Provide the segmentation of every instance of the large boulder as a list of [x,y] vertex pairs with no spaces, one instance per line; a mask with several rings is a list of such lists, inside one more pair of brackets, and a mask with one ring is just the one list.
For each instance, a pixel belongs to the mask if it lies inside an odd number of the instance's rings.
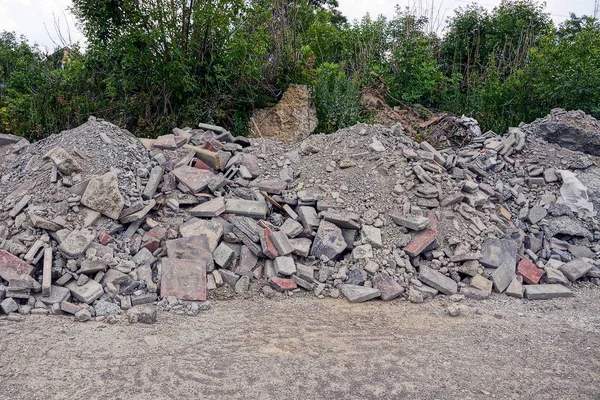
[[250,123],[251,136],[256,137],[273,137],[281,141],[288,142],[297,142],[301,141],[311,134],[318,125],[318,120],[316,114],[316,110],[311,103],[311,95],[307,86],[303,85],[290,85],[280,101],[275,107],[259,110],[252,116]]

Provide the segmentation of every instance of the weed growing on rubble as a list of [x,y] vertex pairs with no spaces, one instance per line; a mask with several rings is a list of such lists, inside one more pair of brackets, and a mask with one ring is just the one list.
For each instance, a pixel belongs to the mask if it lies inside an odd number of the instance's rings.
[[73,0],[73,8],[89,43],[85,52],[69,44],[48,55],[10,32],[0,34],[0,130],[35,139],[79,124],[92,114],[112,121],[143,137],[168,133],[174,126],[193,125],[200,121],[221,124],[242,135],[248,133],[248,120],[255,110],[276,103],[290,83],[303,83],[312,86],[321,132],[330,132],[366,119],[359,102],[359,88],[380,87],[391,106],[411,106],[415,104],[478,118],[482,128],[504,133],[508,127],[546,115],[551,108],[581,109],[600,118],[600,24],[590,17],[572,17],[556,28],[542,5],[534,0],[507,1],[490,11],[474,5],[458,8],[442,28],[443,17],[435,0],[417,1],[412,9],[399,9],[393,18],[365,16],[362,20],[350,22],[339,12],[337,0],[250,0],[219,0],[215,1],[175,0],[169,2]]

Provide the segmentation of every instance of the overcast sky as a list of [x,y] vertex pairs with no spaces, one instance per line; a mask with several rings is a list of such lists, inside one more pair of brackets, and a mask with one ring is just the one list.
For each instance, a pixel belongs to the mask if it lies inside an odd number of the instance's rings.
[[[70,32],[71,41],[75,42],[81,40],[82,36],[75,26],[75,20],[68,10],[71,4],[71,0],[0,0],[0,31],[5,30],[13,31],[26,36],[30,41],[52,49],[55,43],[61,43],[56,31],[55,22],[60,26],[60,30],[67,40]],[[368,12],[373,16],[381,14],[392,17],[396,3],[403,7],[413,5],[417,0],[339,0],[341,10],[350,20],[359,19]],[[547,10],[558,24],[567,18],[570,12],[580,15],[593,13],[594,0],[547,0]],[[472,1],[464,0],[421,0],[426,3],[433,1],[439,13],[442,20],[452,15],[455,8],[469,4]],[[485,0],[477,4],[490,9],[499,4],[501,0]]]

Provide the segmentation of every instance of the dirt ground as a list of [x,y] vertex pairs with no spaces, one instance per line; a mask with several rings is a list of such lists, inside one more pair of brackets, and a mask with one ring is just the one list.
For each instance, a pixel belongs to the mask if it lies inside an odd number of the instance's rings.
[[0,319],[0,399],[375,399],[600,399],[600,289],[580,289],[575,299],[529,302],[497,295],[486,301],[462,301],[463,313],[458,317],[450,317],[445,310],[450,303],[446,300],[431,301],[424,304],[370,302],[353,306],[342,300],[319,300],[312,298],[296,298],[220,301],[213,303],[213,308],[197,317],[180,317],[162,312],[156,325],[129,324],[77,323],[68,317],[29,316],[17,324]]

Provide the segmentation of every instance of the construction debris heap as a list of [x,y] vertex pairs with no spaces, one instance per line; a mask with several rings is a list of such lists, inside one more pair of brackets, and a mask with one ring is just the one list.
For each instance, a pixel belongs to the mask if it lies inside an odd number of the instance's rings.
[[600,283],[600,229],[596,215],[600,189],[598,158],[545,142],[532,126],[523,125],[502,136],[475,129],[462,148],[437,149],[425,141],[418,144],[403,133],[402,125],[390,127],[359,125],[328,135],[313,135],[296,144],[286,144],[266,138],[251,140],[233,136],[221,127],[203,124],[196,128],[174,129],[172,134],[154,139],[137,139],[127,131],[93,117],[82,126],[29,145],[25,139],[3,136],[0,148],[0,311],[15,321],[27,314],[72,314],[79,322],[93,318],[115,322],[124,316],[131,321],[155,322],[157,308],[191,316],[210,306],[206,299],[310,293],[319,298],[343,296],[351,302],[400,299],[418,303],[439,295],[485,299],[495,292],[532,300],[573,296],[573,286]]

